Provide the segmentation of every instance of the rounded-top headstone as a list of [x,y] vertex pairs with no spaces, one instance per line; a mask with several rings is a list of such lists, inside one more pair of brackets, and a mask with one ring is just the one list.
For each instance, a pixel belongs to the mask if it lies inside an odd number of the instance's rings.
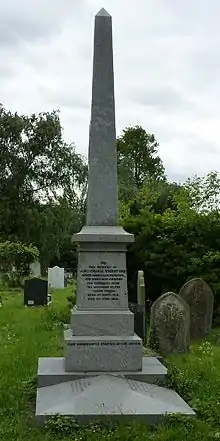
[[190,312],[189,307],[185,301],[178,295],[172,292],[167,292],[156,299],[151,308],[150,339],[150,344],[152,348],[158,350],[161,355],[168,355],[173,353],[184,352],[188,351],[190,339]]
[[179,293],[182,298],[186,301],[190,308],[190,319],[191,323],[190,328],[190,334],[192,339],[198,339],[203,338],[211,331],[212,323],[213,310],[214,298],[212,290],[206,282],[200,278],[194,278],[184,284]]

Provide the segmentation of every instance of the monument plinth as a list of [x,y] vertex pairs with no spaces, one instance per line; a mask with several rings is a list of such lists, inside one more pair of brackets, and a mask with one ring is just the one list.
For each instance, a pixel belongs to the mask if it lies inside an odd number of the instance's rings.
[[142,341],[134,332],[134,315],[128,308],[126,257],[127,245],[135,239],[118,225],[117,157],[116,150],[114,83],[112,39],[112,18],[103,8],[95,18],[92,102],[89,142],[89,168],[86,224],[78,234],[74,235],[73,240],[78,243],[78,263],[76,304],[71,313],[70,328],[64,331],[64,358],[40,358],[38,366],[38,386],[36,408],[36,419],[38,424],[43,424],[48,418],[57,414],[71,417],[82,423],[109,418],[121,419],[143,418],[149,423],[155,424],[165,412],[194,415],[193,411],[175,392],[150,384],[165,378],[167,370],[155,357],[142,357]]

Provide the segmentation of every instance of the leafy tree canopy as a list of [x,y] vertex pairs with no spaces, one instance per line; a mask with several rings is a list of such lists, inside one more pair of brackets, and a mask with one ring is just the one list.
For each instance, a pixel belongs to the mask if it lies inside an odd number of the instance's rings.
[[143,186],[147,182],[151,180],[157,180],[165,179],[164,168],[161,160],[158,154],[158,147],[159,145],[155,138],[155,135],[147,133],[140,125],[135,127],[127,127],[123,132],[122,136],[117,139],[118,166],[119,186],[119,194],[121,198],[128,200],[136,196],[138,192]]

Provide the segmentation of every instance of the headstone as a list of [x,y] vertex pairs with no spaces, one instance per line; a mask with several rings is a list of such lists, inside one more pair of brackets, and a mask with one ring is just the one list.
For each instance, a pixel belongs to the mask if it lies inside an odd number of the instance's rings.
[[57,266],[50,268],[48,268],[48,284],[50,288],[59,289],[63,289],[64,287],[64,268],[61,268]]
[[[166,389],[142,383],[141,379],[148,377],[155,378],[155,363],[142,363],[142,340],[134,332],[134,317],[128,306],[126,259],[127,245],[135,239],[118,225],[117,170],[113,61],[112,36],[112,18],[103,8],[96,16],[95,21],[92,102],[89,148],[89,169],[86,226],[73,238],[78,244],[78,262],[76,304],[72,311],[70,327],[64,331],[64,358],[61,362],[62,369],[65,369],[65,374],[60,376],[54,357],[48,360],[50,376],[48,383],[52,378],[53,384],[47,387],[38,387],[36,405],[36,420],[39,425],[55,414],[72,417],[82,423],[101,418],[108,419],[125,417],[140,417],[152,422],[168,411],[195,415],[191,408],[174,392]],[[157,365],[164,378],[165,369],[157,359]],[[79,376],[73,381],[69,381],[70,376]],[[39,362],[38,369],[38,381],[41,372]]]
[[35,278],[31,279],[29,279],[25,280],[24,289],[24,305],[27,306],[46,306],[48,303],[48,286],[47,281],[41,279]]
[[145,305],[142,305],[129,302],[129,307],[130,311],[134,314],[134,331],[142,340],[145,345],[146,341],[146,310]]
[[137,304],[132,302],[129,302],[129,308],[132,312],[134,315],[134,330],[137,335],[141,338],[142,338],[144,345],[146,342],[146,308],[145,289],[144,272],[141,270],[138,271],[137,280]]
[[73,279],[73,273],[69,271],[65,271],[64,273],[64,277],[65,279],[67,284],[71,282]]
[[203,338],[208,335],[211,330],[212,324],[213,310],[214,298],[213,293],[211,289],[207,283],[203,280],[199,278],[195,278],[187,282],[181,289],[179,294],[186,302],[190,308],[191,323],[190,328],[190,333],[191,339],[198,339]]
[[138,271],[137,282],[137,301],[138,305],[141,305],[146,306],[145,291],[145,287],[144,272],[141,270]]
[[47,306],[49,306],[50,305],[52,301],[52,297],[51,293],[48,292],[47,301]]
[[36,261],[30,264],[30,276],[35,277],[41,277],[41,265],[39,261]]
[[151,341],[151,347],[155,342],[156,346],[156,349],[164,356],[169,354],[188,351],[190,339],[190,311],[188,306],[182,298],[176,294],[171,292],[168,292],[159,297],[153,304],[151,308],[150,337]]

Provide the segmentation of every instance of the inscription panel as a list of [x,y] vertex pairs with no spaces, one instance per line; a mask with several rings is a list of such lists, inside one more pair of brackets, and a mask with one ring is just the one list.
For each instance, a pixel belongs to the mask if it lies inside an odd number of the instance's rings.
[[77,301],[76,303],[78,308],[98,308],[103,309],[123,307],[128,307],[127,282],[126,261],[124,252],[111,253],[101,252],[91,252],[83,251],[79,253],[78,279],[77,284]]

